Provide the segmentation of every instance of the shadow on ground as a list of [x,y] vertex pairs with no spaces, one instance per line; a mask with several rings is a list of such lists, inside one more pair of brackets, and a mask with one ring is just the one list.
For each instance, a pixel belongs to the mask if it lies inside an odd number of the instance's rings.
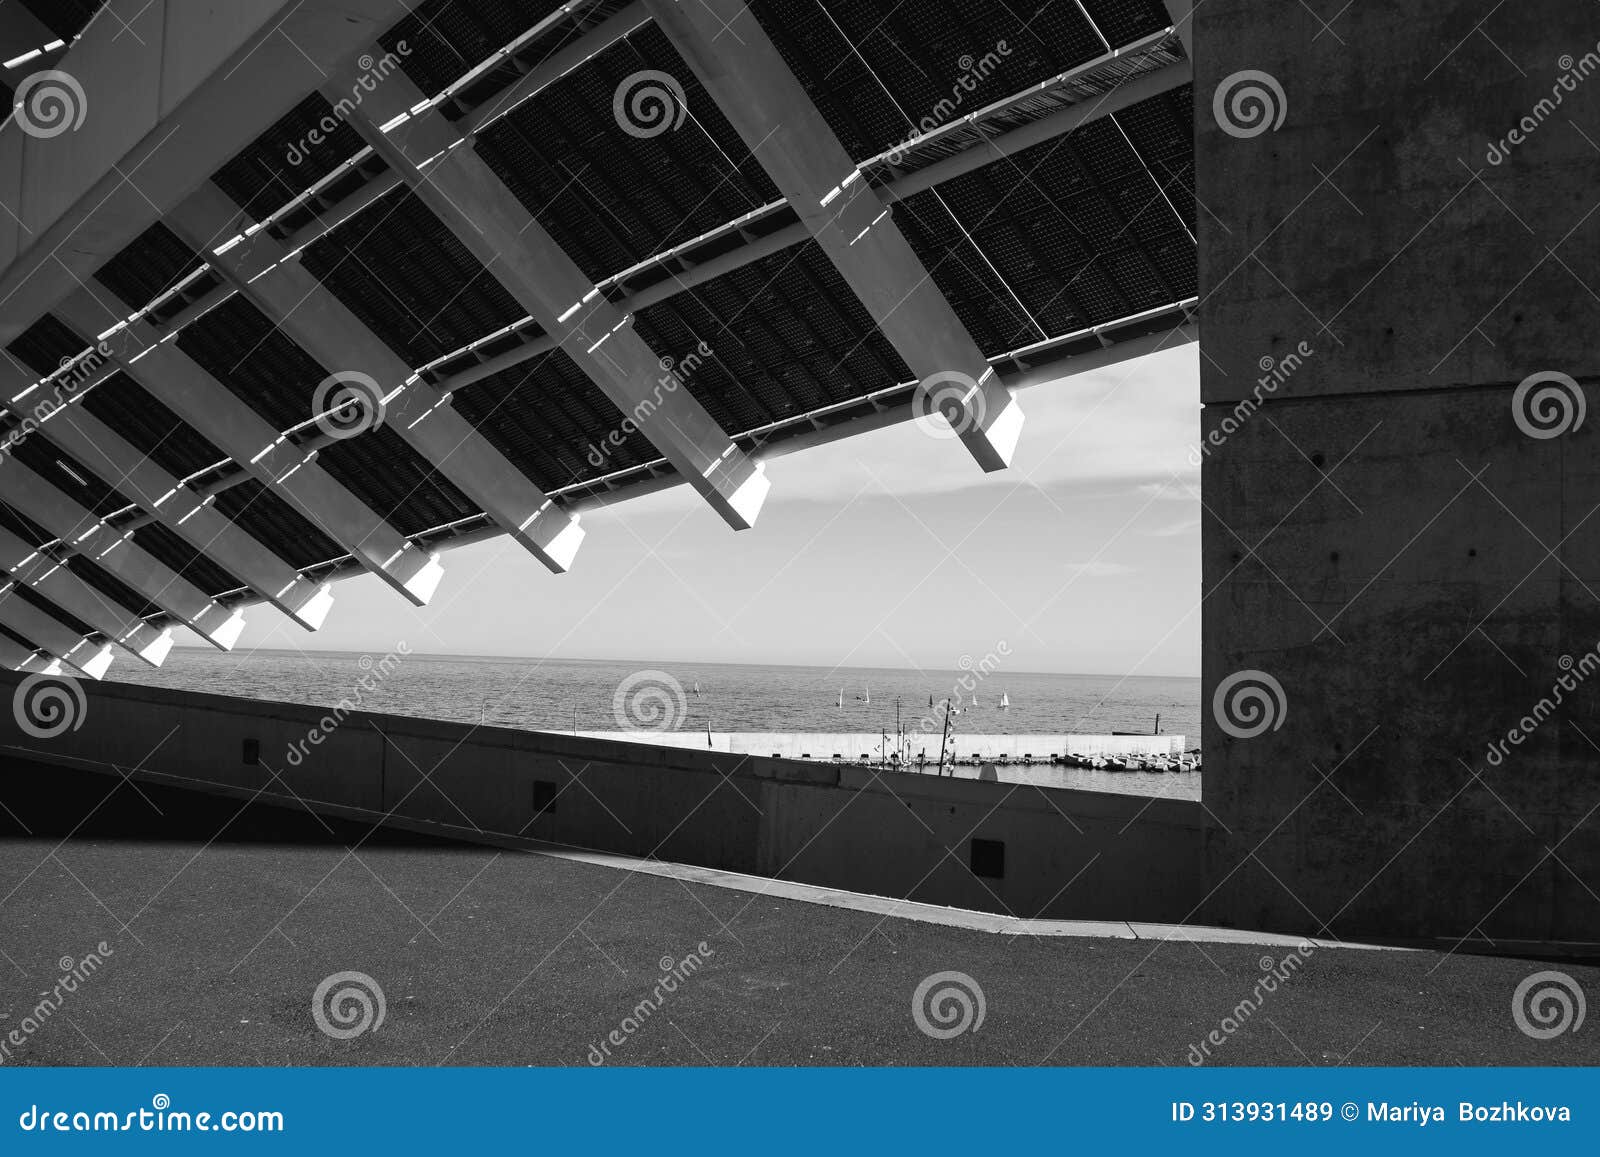
[[[1535,1041],[1517,1027],[1511,1000],[1520,981],[1547,965],[1453,954],[1317,949],[1268,994],[1259,986],[1289,950],[1246,945],[1017,937],[963,930],[392,831],[88,773],[15,767],[0,773],[0,1031],[22,1035],[0,1058],[7,1064],[559,1064],[993,1064],[1288,1064],[1556,1064],[1600,1062],[1592,1031]],[[383,993],[383,1024],[349,1040],[334,1039],[318,1027],[312,996],[328,976],[364,972]],[[946,1040],[918,1027],[916,991],[937,973],[961,973],[981,1022]],[[105,965],[42,1019],[36,1005],[56,983],[62,960],[78,961],[105,944]],[[1600,996],[1600,968],[1562,966],[1590,997]],[[662,977],[693,953],[703,964],[659,994]],[[1198,1049],[1214,1031],[1224,1043]]]

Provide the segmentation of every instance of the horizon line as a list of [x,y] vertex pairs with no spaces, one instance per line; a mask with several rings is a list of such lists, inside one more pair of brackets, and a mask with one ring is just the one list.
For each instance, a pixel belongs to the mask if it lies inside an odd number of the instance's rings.
[[[940,674],[959,673],[966,670],[957,663],[946,671],[920,667],[856,666],[786,662],[749,662],[697,659],[583,658],[567,656],[543,656],[470,652],[409,651],[407,657],[535,662],[612,663],[616,664],[639,663],[658,666],[685,665],[740,667],[756,666]],[[1146,678],[1200,680],[1200,675],[1162,673],[1132,674],[1117,672],[1020,670],[1008,672],[1013,675],[1074,676],[1125,679]],[[260,651],[307,656],[312,654],[351,655],[371,654],[373,649],[310,648],[258,646],[250,649],[243,658]],[[220,658],[235,654],[231,652],[219,652],[212,646],[185,643],[173,645],[172,650],[216,655]],[[984,677],[990,681],[1000,677],[998,671]]]

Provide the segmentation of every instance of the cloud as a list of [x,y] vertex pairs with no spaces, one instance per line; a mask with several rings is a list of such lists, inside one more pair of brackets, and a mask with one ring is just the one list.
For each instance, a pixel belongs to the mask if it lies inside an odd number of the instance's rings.
[[[1166,488],[1159,498],[1194,501],[1181,483],[1198,487],[1198,471],[1188,459],[1200,431],[1197,348],[1193,344],[1027,389],[1017,394],[1027,419],[1010,468],[984,474],[958,439],[934,437],[915,422],[907,422],[769,459],[765,467],[772,484],[768,503],[803,501],[840,505],[861,498],[949,493],[990,487],[998,491],[1024,487],[1069,492],[1135,486],[1148,494]],[[627,515],[689,510],[702,501],[687,487],[680,486],[623,504]]]
[[1084,562],[1064,564],[1062,569],[1075,577],[1113,577],[1137,573],[1137,568],[1118,563],[1094,560]]
[[1174,537],[1190,533],[1198,529],[1202,521],[1197,517],[1184,519],[1155,528],[1140,532],[1149,537]]

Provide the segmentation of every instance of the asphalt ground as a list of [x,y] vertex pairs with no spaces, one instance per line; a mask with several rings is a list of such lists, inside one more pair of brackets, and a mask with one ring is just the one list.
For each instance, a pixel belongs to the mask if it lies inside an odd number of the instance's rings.
[[[15,1065],[586,1065],[594,1059],[632,1065],[1186,1065],[1198,1054],[1206,1064],[1521,1065],[1600,1063],[1600,1023],[1544,1041],[1521,1032],[1512,1013],[1513,992],[1530,973],[1559,966],[1593,999],[1600,996],[1600,968],[1458,954],[1317,948],[1263,995],[1257,984],[1293,949],[1255,945],[996,935],[674,880],[535,854],[470,846],[81,771],[0,768],[0,1062]],[[383,1023],[341,1040],[318,1027],[313,994],[328,976],[364,972],[384,994]],[[971,979],[957,980],[980,1023],[942,1040],[919,1029],[913,999],[924,979],[948,971]],[[104,963],[40,1022],[33,1010],[58,981],[61,958],[78,962],[105,942]],[[684,975],[641,1015],[640,1001],[655,1000],[664,960]],[[1193,1051],[1215,1030],[1224,1041],[1205,1056]],[[1256,994],[1260,1005],[1238,1017],[1240,1002]]]

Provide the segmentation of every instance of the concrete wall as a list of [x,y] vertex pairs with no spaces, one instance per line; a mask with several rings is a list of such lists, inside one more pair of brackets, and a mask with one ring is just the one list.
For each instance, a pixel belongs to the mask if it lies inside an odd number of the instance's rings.
[[[113,683],[75,685],[86,698],[70,709],[78,727],[46,739],[23,731],[18,711],[0,711],[0,757],[157,776],[189,786],[316,808],[355,809],[375,819],[385,814],[467,839],[511,836],[789,879],[894,897],[1033,917],[1179,921],[1198,903],[1203,813],[1197,803],[895,773],[361,713],[335,722],[322,709]],[[1005,844],[1003,874],[978,878],[970,869],[973,838]],[[0,671],[0,694],[17,706],[22,676]],[[261,765],[243,761],[248,741],[259,745]]]
[[[1496,766],[1487,750],[1555,687],[1565,668],[1600,642],[1600,396],[1599,315],[1600,71],[1564,89],[1558,79],[1600,41],[1600,10],[1556,2],[1498,8],[1467,0],[1338,6],[1214,0],[1196,7],[1196,107],[1205,431],[1229,432],[1203,462],[1204,676],[1208,708],[1221,683],[1240,670],[1264,670],[1282,685],[1286,707],[1279,729],[1239,739],[1207,714],[1204,796],[1220,823],[1208,843],[1209,918],[1244,925],[1356,936],[1465,937],[1468,950],[1495,941],[1600,941],[1600,717],[1595,686],[1579,685]],[[1560,437],[1532,438],[1515,421],[1515,387],[1540,370],[1571,374],[1581,385],[1589,420]],[[1224,131],[1213,112],[1218,87],[1241,69],[1268,72],[1283,88],[1282,127],[1243,138]],[[1313,352],[1266,396],[1261,411],[1235,422],[1234,406],[1304,341]],[[1489,163],[1489,147],[1530,114],[1543,119],[1500,165]]]

